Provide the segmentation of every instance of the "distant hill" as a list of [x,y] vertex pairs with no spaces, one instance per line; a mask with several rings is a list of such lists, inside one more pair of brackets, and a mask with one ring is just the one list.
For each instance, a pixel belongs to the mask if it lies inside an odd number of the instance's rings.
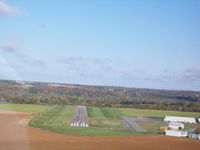
[[25,81],[0,80],[0,102],[19,103],[32,103],[61,104],[77,104],[97,106],[118,107],[140,108],[149,109],[173,110],[188,111],[200,111],[200,92],[194,91],[180,91],[164,90],[148,89],[132,88],[109,86],[96,86],[82,85],[68,84],[52,83],[48,83]]

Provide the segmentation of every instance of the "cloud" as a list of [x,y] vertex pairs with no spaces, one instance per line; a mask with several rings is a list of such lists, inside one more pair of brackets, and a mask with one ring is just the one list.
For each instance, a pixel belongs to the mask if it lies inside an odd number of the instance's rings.
[[[143,69],[137,68],[133,68],[129,65],[124,60],[118,59],[113,59],[106,57],[102,58],[96,57],[91,58],[91,57],[71,56],[70,57],[66,57],[58,60],[58,64],[59,63],[65,66],[66,70],[67,73],[72,74],[79,76],[97,78],[113,78],[118,79],[124,81],[143,80],[145,80],[149,74]],[[156,80],[155,77],[150,77],[152,78],[148,80]]]
[[111,81],[115,81],[115,83],[119,83],[123,85],[129,86],[148,87],[172,89],[186,89],[199,89],[198,83],[200,83],[200,67],[195,67],[183,70],[175,70],[171,69],[167,70],[166,69],[160,70],[156,72],[152,71],[149,71],[144,68],[138,68],[134,66],[131,66],[125,61],[119,63],[117,59],[103,58],[97,58],[77,57],[67,57],[58,61],[65,66],[65,74],[75,77],[82,77],[82,79],[88,79],[91,81],[97,80],[104,81]]
[[9,52],[14,53],[12,52],[16,53],[19,52],[19,48],[17,47],[18,46],[13,43],[1,43],[0,46],[0,50],[7,52]]
[[80,65],[83,66],[96,66],[94,67],[102,66],[106,65],[107,66],[111,64],[112,62],[113,61],[109,58],[93,58],[83,57],[73,56],[69,56],[71,57],[66,57],[62,59],[59,59],[58,62],[65,65],[72,66],[77,66],[75,65],[80,66]]
[[20,58],[24,57],[24,55],[22,51],[23,50],[21,46],[21,41],[18,39],[10,39],[8,40],[7,40],[3,42],[0,43],[0,52],[2,52],[10,54],[15,56],[16,57]]
[[10,55],[7,56],[13,56],[15,57],[17,61],[15,62],[19,65],[30,65],[40,67],[40,68],[46,66],[46,64],[42,59],[33,57],[28,55],[24,52],[24,48],[22,47],[22,43],[20,42],[23,42],[19,39],[12,39],[8,40],[4,42],[0,43],[0,53],[2,50],[2,52],[10,54]]
[[200,67],[192,67],[190,68],[189,68],[184,71],[183,71],[182,75],[182,79],[186,80],[187,81],[191,81],[195,82],[196,81],[200,81]]
[[39,68],[44,67],[46,66],[45,60],[44,62],[42,59],[37,59],[27,56],[23,58],[22,58],[19,60],[21,64],[29,65],[33,65],[37,67],[41,67]]
[[109,72],[114,70],[114,63],[112,59],[108,58],[93,58],[74,56],[69,56],[71,57],[66,57],[58,60],[58,64],[59,63],[66,66],[66,68],[67,72],[72,74],[79,75],[83,77],[102,77],[106,74],[109,76],[110,73]]
[[19,9],[12,6],[6,3],[4,2],[6,1],[0,1],[0,15],[11,16],[18,16],[22,15],[22,13]]
[[89,62],[88,61],[88,59],[81,57],[77,57],[72,56],[68,57],[58,60],[58,62],[66,65],[77,65],[85,63]]
[[100,58],[95,58],[91,61],[94,61],[91,63],[102,65],[106,64],[107,65],[112,63],[114,61],[110,58],[102,58],[104,59]]
[[143,78],[143,79],[147,81],[157,82],[164,83],[175,83],[183,85],[183,84],[187,84],[200,83],[200,67],[199,67],[195,66],[197,67],[192,67],[177,71],[173,71],[167,70],[169,71],[164,70],[164,72],[160,74],[149,75],[145,75],[147,76]]
[[85,57],[73,56],[69,56],[71,57],[66,57],[62,59],[61,59],[57,61],[63,64],[70,64],[68,65],[75,64],[79,64],[77,65],[82,64],[89,64],[98,65],[102,65],[107,64],[107,65],[112,63],[112,59],[108,58],[91,58]]

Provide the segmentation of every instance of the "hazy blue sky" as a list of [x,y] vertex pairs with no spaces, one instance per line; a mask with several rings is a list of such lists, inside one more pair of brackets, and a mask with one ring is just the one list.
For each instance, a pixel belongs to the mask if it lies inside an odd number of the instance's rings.
[[0,78],[4,79],[25,80],[41,81],[60,82],[80,84],[115,85],[132,87],[155,88],[185,90],[200,90],[200,0],[0,0]]

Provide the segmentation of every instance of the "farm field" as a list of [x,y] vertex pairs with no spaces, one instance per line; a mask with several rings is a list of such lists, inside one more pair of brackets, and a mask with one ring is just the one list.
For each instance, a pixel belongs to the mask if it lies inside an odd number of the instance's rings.
[[27,104],[14,104],[4,103],[0,103],[0,109],[3,110],[8,110],[18,112],[34,113],[39,113],[44,111],[48,109],[49,108],[51,107],[49,106],[43,105]]

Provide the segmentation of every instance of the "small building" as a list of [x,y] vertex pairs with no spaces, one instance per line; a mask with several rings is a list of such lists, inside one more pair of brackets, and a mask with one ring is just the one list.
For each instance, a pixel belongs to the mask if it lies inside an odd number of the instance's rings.
[[180,137],[187,137],[187,131],[177,130],[166,130],[165,133],[165,135],[169,136]]
[[189,138],[200,139],[200,134],[198,130],[199,129],[192,128],[194,129],[191,129],[187,131],[188,135]]
[[164,121],[169,122],[177,122],[190,123],[196,123],[196,122],[195,118],[191,117],[187,117],[173,116],[165,116]]
[[168,126],[170,129],[175,130],[180,130],[184,129],[184,124],[179,122],[170,122]]
[[188,134],[189,139],[190,138],[199,139],[199,134],[193,134],[195,133],[191,134]]

